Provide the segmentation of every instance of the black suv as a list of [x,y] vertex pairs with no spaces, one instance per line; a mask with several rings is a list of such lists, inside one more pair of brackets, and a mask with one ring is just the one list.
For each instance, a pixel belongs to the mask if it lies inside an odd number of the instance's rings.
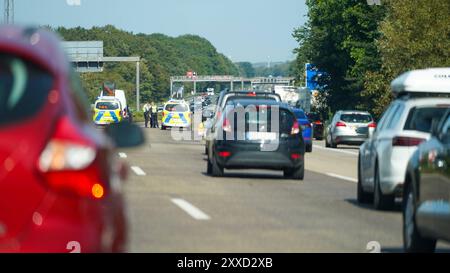
[[404,186],[403,197],[403,232],[404,250],[407,252],[431,252],[435,250],[437,240],[440,239],[450,241],[450,132],[450,112],[447,112],[443,117],[440,123],[433,124],[432,135],[430,140],[421,144],[411,158],[408,165]]
[[285,178],[290,178],[304,180],[304,159],[305,147],[300,125],[288,105],[273,100],[251,99],[230,100],[225,107],[223,113],[212,128],[212,137],[208,148],[207,173],[216,176],[223,176],[225,169],[262,169],[283,170]]
[[324,123],[319,113],[308,113],[307,115],[312,125],[313,129],[313,138],[320,141],[321,140],[323,140],[324,128]]

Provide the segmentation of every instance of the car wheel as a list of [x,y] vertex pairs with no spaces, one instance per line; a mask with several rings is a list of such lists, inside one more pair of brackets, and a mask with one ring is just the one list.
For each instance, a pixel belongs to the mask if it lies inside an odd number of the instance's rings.
[[211,158],[212,164],[212,171],[211,169],[212,176],[217,177],[222,177],[224,174],[224,168],[220,166],[219,165],[215,159],[214,158],[214,154],[212,160]]
[[302,166],[296,169],[286,169],[282,172],[284,172],[284,177],[289,179],[300,180],[304,180],[304,164],[303,162]]
[[362,186],[362,178],[360,160],[360,156],[358,159],[358,172],[357,191],[357,199],[358,203],[364,204],[368,203],[373,202],[373,194],[372,194],[365,192]]
[[312,144],[310,144],[305,146],[305,151],[309,153],[313,152],[312,151],[312,147],[313,149]]
[[332,136],[330,134],[330,147],[333,148],[337,148],[337,145],[338,144],[334,143]]
[[207,162],[207,173],[208,175],[212,175],[212,165],[210,160],[208,157]]
[[330,147],[329,136],[328,134],[325,139],[325,145],[328,149]]
[[436,245],[436,240],[428,239],[421,236],[417,228],[415,218],[416,202],[414,194],[412,184],[406,185],[405,194],[403,202],[403,237],[404,251],[408,253],[430,253],[435,251]]
[[393,194],[386,195],[382,193],[380,183],[379,172],[377,164],[375,168],[374,189],[374,197],[373,204],[375,209],[378,210],[389,210],[393,208],[395,203],[395,195]]

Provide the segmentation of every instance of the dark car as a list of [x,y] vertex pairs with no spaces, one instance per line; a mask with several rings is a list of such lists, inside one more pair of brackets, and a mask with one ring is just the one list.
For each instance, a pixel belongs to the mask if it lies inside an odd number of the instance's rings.
[[404,250],[407,252],[433,252],[439,239],[450,241],[450,171],[449,167],[450,163],[450,112],[447,112],[444,116],[439,125],[433,126],[432,137],[427,141],[418,146],[418,150],[413,155],[409,162],[404,185],[403,197],[403,230]]
[[324,124],[323,120],[320,115],[321,114],[316,113],[312,112],[314,113],[308,113],[307,115],[312,125],[313,131],[313,138],[315,138],[317,140],[321,140],[323,139],[324,129]]
[[207,173],[216,176],[223,176],[225,169],[261,169],[284,170],[284,177],[303,180],[304,176],[304,162],[305,146],[300,125],[288,105],[273,100],[241,99],[229,101],[225,108],[223,114],[213,127],[212,138],[209,143],[208,154]]
[[[272,100],[281,102],[281,98],[278,94],[266,92],[244,91],[230,91],[226,89],[222,91],[216,99],[215,104],[215,110],[213,116],[210,118],[212,119],[211,123],[214,127],[216,121],[220,119],[222,112],[227,103],[232,100],[246,99],[251,98],[251,99]],[[210,140],[209,134],[210,130],[208,128],[206,135],[205,151],[207,152],[209,144],[209,138]]]

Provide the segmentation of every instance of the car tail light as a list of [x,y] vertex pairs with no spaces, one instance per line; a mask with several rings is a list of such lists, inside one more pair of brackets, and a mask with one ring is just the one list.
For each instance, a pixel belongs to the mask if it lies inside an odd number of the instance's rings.
[[291,131],[291,135],[295,135],[300,133],[300,128],[299,124],[297,120],[294,120],[293,127],[292,125]]
[[314,123],[314,124],[319,125],[323,124],[322,123],[321,121],[317,121],[315,122]]
[[292,153],[294,154],[291,154],[291,159],[292,159],[296,160],[301,158],[301,154],[296,153]]
[[346,127],[346,124],[344,122],[338,121],[335,126],[338,127]]
[[421,138],[407,137],[394,137],[392,143],[393,146],[405,146],[403,147],[417,146],[424,141],[426,140]]
[[256,92],[250,92],[246,94],[248,95],[246,96],[255,97],[256,97]]
[[369,124],[368,127],[371,128],[376,128],[376,124],[377,123],[373,122]]
[[221,157],[227,157],[231,156],[231,152],[227,151],[222,151],[217,154]]
[[232,131],[231,124],[228,118],[225,118],[223,122],[223,131],[227,132],[231,132]]
[[91,142],[77,132],[77,130],[68,118],[64,117],[57,123],[55,132],[38,159],[38,168],[50,188],[58,192],[62,192],[79,196],[100,199],[105,195],[105,190],[104,185],[101,181],[100,174],[97,167],[94,163],[97,157],[96,148]]

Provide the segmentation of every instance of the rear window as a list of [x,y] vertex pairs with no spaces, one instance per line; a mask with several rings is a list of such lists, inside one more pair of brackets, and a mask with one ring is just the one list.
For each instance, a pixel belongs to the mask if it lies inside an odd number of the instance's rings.
[[227,104],[233,101],[238,100],[248,99],[257,100],[263,100],[276,101],[276,98],[272,96],[266,96],[268,97],[262,96],[250,96],[242,95],[239,95],[235,96],[231,96],[226,99],[225,104]]
[[21,58],[2,53],[0,53],[0,125],[16,122],[34,116],[41,109],[47,100],[50,91],[53,85],[53,78],[50,73],[31,63]]
[[182,104],[167,104],[165,108],[166,111],[173,112],[186,112],[190,111],[189,106]]
[[446,106],[441,107],[437,106],[431,107],[422,107],[420,108],[416,107],[411,109],[405,124],[404,130],[414,130],[429,133],[431,132],[431,127],[434,120],[439,121],[450,107]]
[[[295,119],[291,112],[284,109],[275,108],[279,111],[279,120],[278,124],[271,124],[273,111],[272,113],[273,108],[259,105],[256,111],[252,112],[248,111],[245,114],[245,129],[247,132],[256,130],[261,131],[265,131],[269,132],[277,130],[276,126],[279,126],[279,133],[290,133]],[[238,117],[238,113],[232,112],[228,114],[228,118],[231,118],[231,113],[234,113],[235,125],[234,131],[239,131],[238,125],[239,123],[237,119]]]
[[372,121],[372,117],[370,115],[364,114],[342,114],[341,116],[341,120],[347,123],[368,123]]
[[96,108],[100,110],[115,110],[119,109],[119,104],[115,102],[99,102],[96,104]]
[[294,113],[297,119],[307,119],[307,118],[304,112],[302,111],[294,111]]

